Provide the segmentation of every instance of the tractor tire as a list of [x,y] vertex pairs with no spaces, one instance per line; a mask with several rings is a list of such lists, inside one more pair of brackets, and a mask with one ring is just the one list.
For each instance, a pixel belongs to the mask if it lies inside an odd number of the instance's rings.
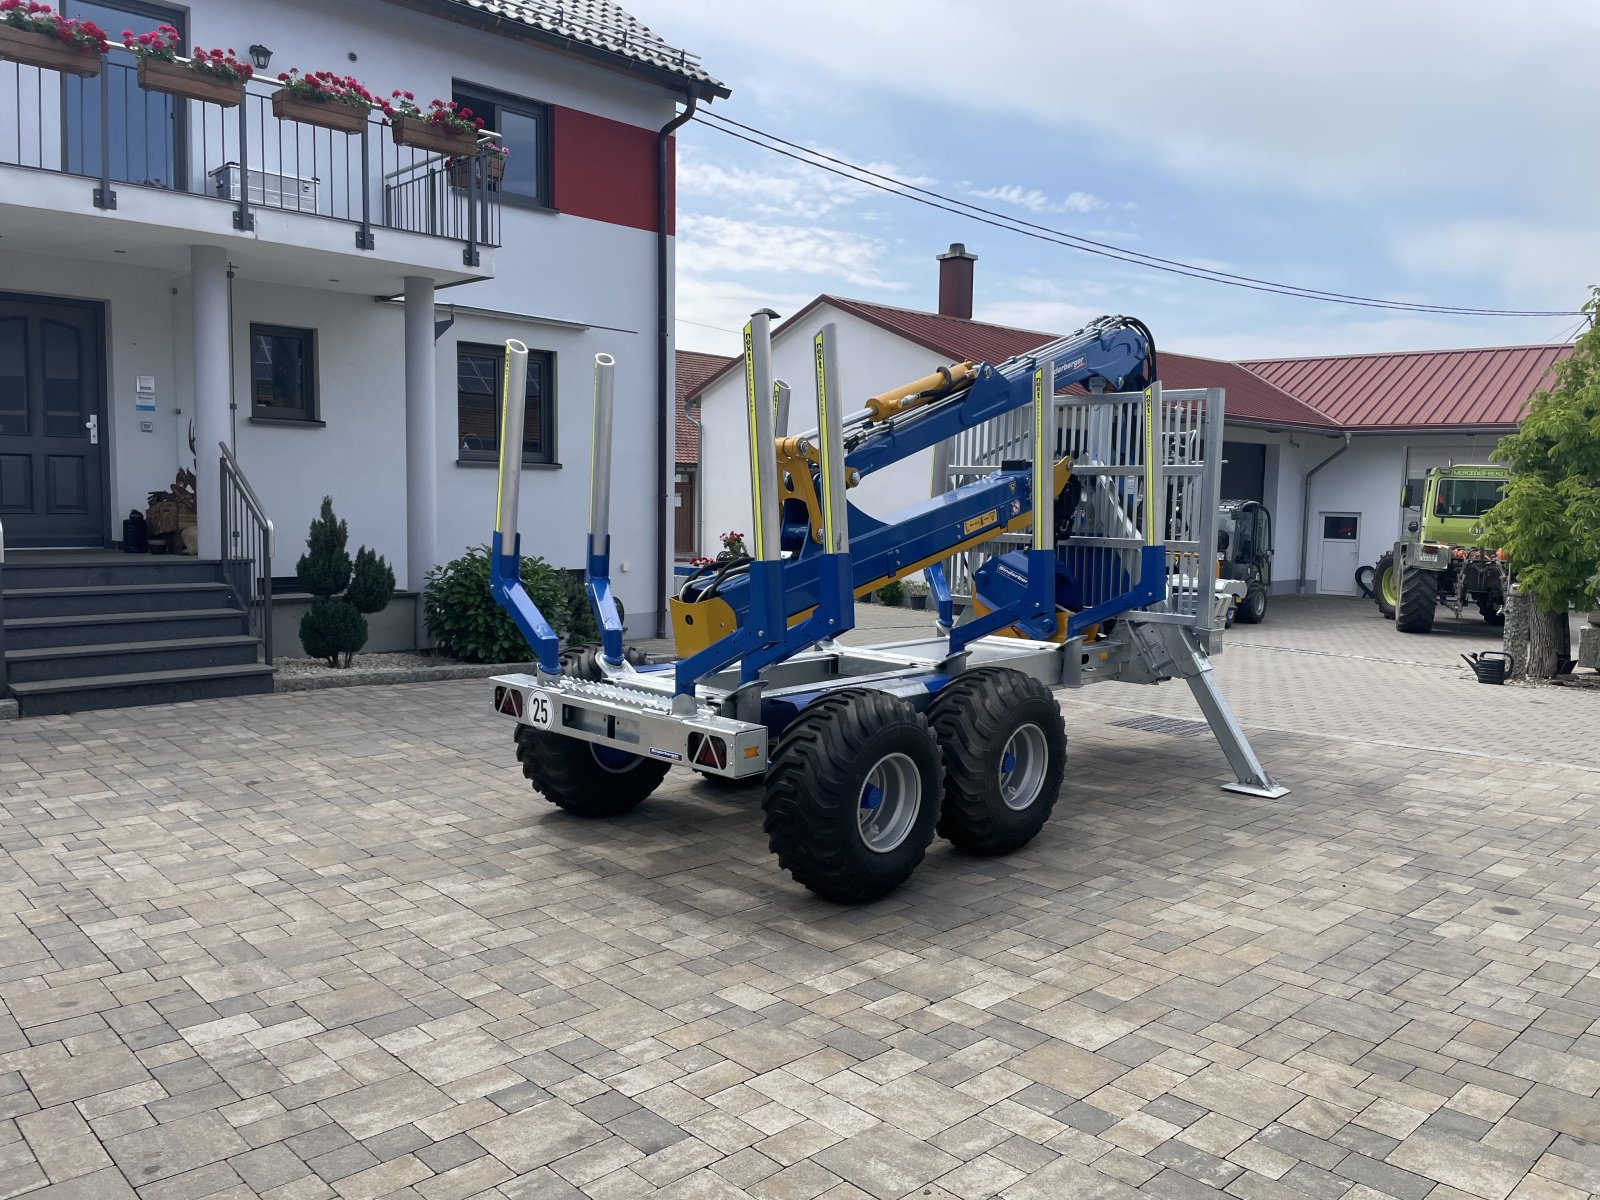
[[903,883],[923,858],[938,820],[943,767],[938,744],[925,718],[905,701],[882,692],[855,689],[830,693],[808,707],[786,730],[771,758],[765,779],[764,828],[779,863],[798,882],[825,899],[841,903],[861,903],[881,897]]
[[1427,633],[1433,631],[1439,587],[1439,573],[1420,569],[1404,570],[1400,571],[1399,601],[1396,612],[1396,629],[1406,633]]
[[1011,852],[1031,842],[1048,819],[1060,792],[1065,764],[1067,739],[1060,708],[1047,686],[1030,677],[1009,669],[982,669],[963,674],[942,689],[928,709],[929,721],[939,742],[945,767],[944,794],[937,831],[961,851],[991,856]]
[[[521,726],[516,729],[517,754],[525,777],[547,800],[571,814],[592,818],[614,817],[633,809],[657,788],[669,769],[667,762],[632,754],[560,734]],[[599,646],[571,647],[561,653],[562,674],[595,682],[604,677],[598,663]],[[643,664],[644,654],[633,647],[626,649],[625,658],[635,665]]]
[[1373,593],[1376,604],[1383,616],[1391,620],[1395,619],[1398,602],[1398,578],[1395,571],[1393,551],[1388,551],[1380,557],[1374,568]]
[[1267,607],[1267,594],[1265,588],[1258,584],[1252,586],[1237,607],[1235,618],[1238,622],[1246,624],[1259,624],[1265,618]]
[[1492,596],[1481,596],[1478,601],[1478,609],[1485,623],[1492,627],[1503,627],[1505,623],[1505,611],[1503,599],[1498,599]]

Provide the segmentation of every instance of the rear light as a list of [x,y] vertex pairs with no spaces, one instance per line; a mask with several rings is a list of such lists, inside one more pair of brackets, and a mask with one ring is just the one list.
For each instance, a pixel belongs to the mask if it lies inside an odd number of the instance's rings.
[[501,685],[494,688],[494,705],[497,712],[519,719],[523,716],[523,698],[519,690]]
[[706,767],[718,770],[726,770],[728,766],[728,750],[726,741],[718,736],[695,733],[690,736],[687,747],[690,761],[693,765]]

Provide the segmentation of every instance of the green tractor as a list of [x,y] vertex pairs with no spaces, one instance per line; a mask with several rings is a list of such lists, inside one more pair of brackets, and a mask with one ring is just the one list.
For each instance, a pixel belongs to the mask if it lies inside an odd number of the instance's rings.
[[1226,623],[1230,625],[1236,620],[1249,624],[1259,623],[1265,618],[1271,582],[1271,562],[1273,555],[1272,523],[1270,513],[1261,503],[1251,500],[1223,500],[1219,507],[1218,542],[1218,578],[1240,580],[1246,584],[1246,592],[1229,610]]
[[[1404,538],[1376,563],[1374,591],[1377,605],[1384,616],[1394,619],[1399,632],[1426,633],[1433,629],[1437,605],[1444,604],[1458,619],[1469,605],[1475,605],[1483,619],[1491,625],[1503,625],[1507,579],[1505,565],[1496,552],[1476,545],[1483,532],[1482,517],[1500,500],[1510,472],[1507,468],[1489,465],[1465,465],[1431,469],[1424,478],[1420,500],[1421,518],[1409,521]],[[1418,507],[1413,483],[1407,483],[1401,506]]]

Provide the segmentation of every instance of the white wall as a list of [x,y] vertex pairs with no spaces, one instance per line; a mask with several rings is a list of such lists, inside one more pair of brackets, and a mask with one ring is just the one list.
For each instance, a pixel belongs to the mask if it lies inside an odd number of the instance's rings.
[[[816,401],[812,349],[814,334],[829,321],[837,323],[839,338],[839,375],[845,413],[861,408],[868,397],[920,377],[947,363],[933,352],[831,306],[822,305],[806,315],[803,327],[784,324],[773,338],[773,375],[789,382],[793,391],[789,429],[796,434],[816,427]],[[701,393],[701,545],[704,553],[715,554],[720,534],[731,529],[749,534],[751,522],[748,441],[744,416],[745,379],[738,365]],[[923,452],[865,478],[849,495],[851,505],[880,518],[929,496],[931,452]]]

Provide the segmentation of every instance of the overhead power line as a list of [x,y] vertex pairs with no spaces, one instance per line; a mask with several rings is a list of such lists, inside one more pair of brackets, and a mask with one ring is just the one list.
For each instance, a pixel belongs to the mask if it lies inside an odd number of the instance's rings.
[[964,201],[786,139],[716,113],[700,110],[696,116],[706,127],[813,168],[930,207],[1040,241],[1149,269],[1254,291],[1344,305],[1434,315],[1508,317],[1566,317],[1581,315],[1579,310],[1514,310],[1412,302],[1323,290],[1252,277],[1149,254],[1073,234]]

